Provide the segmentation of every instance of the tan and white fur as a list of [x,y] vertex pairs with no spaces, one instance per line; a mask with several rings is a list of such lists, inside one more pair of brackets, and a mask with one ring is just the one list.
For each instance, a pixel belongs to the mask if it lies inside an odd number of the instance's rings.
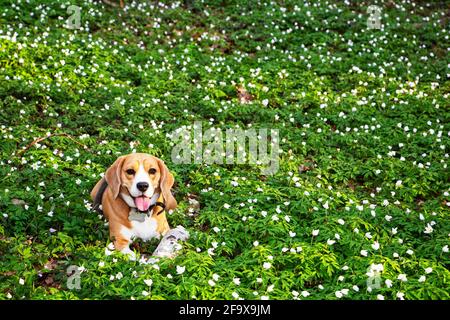
[[141,207],[145,208],[155,192],[160,194],[160,198],[165,204],[165,210],[174,210],[178,204],[170,191],[174,183],[174,178],[163,161],[153,156],[142,153],[135,153],[119,157],[107,170],[103,179],[97,182],[91,193],[91,198],[95,199],[97,193],[105,178],[108,185],[102,197],[102,210],[109,223],[110,238],[114,241],[115,249],[135,257],[129,246],[135,237],[147,240],[164,236],[170,229],[164,211],[157,215],[162,207],[155,207],[150,215],[142,222],[128,220],[131,208]]

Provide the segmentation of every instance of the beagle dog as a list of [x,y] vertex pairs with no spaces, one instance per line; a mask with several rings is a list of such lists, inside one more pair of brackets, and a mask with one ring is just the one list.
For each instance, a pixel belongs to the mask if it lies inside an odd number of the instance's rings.
[[133,153],[118,158],[107,170],[103,178],[97,182],[90,195],[94,202],[94,208],[101,208],[109,223],[110,237],[114,244],[116,250],[134,257],[134,253],[130,250],[129,246],[134,238],[138,237],[145,241],[163,236],[170,230],[164,210],[174,210],[178,204],[170,191],[174,183],[174,178],[163,161],[153,156],[142,153]]

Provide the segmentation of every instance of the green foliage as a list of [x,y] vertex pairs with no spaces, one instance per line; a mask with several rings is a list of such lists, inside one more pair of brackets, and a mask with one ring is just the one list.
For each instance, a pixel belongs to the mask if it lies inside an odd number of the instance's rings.
[[[291,0],[279,2],[246,1],[203,1],[127,2],[127,11],[96,1],[81,3],[81,30],[63,28],[70,1],[1,1],[0,42],[0,299],[264,299],[449,299],[450,280],[448,247],[450,234],[448,153],[450,127],[448,65],[448,19],[438,4],[407,1],[383,4],[382,30],[367,30],[367,5],[359,2],[314,1],[314,5]],[[135,151],[150,153],[163,159],[175,176],[174,194],[180,206],[168,219],[171,226],[184,225],[192,235],[177,258],[149,263],[130,261],[117,252],[107,255],[108,231],[104,218],[91,210],[90,190],[117,156]],[[172,146],[168,134],[183,126],[190,126],[200,120],[205,128],[277,128],[280,133],[280,169],[272,176],[263,176],[256,165],[176,164],[171,161]],[[380,288],[367,290],[369,268],[382,265]],[[80,267],[81,290],[69,288],[67,268],[72,265]],[[151,253],[158,243],[137,241],[136,249],[141,256]],[[194,211],[188,199],[196,197],[201,208]],[[247,96],[242,102],[242,88]]]

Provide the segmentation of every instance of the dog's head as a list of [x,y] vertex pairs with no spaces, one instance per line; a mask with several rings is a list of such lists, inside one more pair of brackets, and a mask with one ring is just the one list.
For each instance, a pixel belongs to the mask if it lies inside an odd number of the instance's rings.
[[146,211],[150,205],[150,200],[155,193],[159,193],[163,196],[165,204],[167,210],[176,209],[177,203],[170,190],[174,183],[174,178],[163,161],[153,156],[142,153],[135,153],[119,157],[108,169],[105,174],[105,178],[112,191],[114,199],[120,196],[130,207],[134,207],[141,211]]

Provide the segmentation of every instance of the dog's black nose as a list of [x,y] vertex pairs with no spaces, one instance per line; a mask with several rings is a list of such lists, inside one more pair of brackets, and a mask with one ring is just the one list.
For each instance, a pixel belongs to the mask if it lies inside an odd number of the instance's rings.
[[138,184],[137,182],[137,186],[136,184],[138,190],[144,192],[148,189],[149,185],[147,182],[139,182]]

